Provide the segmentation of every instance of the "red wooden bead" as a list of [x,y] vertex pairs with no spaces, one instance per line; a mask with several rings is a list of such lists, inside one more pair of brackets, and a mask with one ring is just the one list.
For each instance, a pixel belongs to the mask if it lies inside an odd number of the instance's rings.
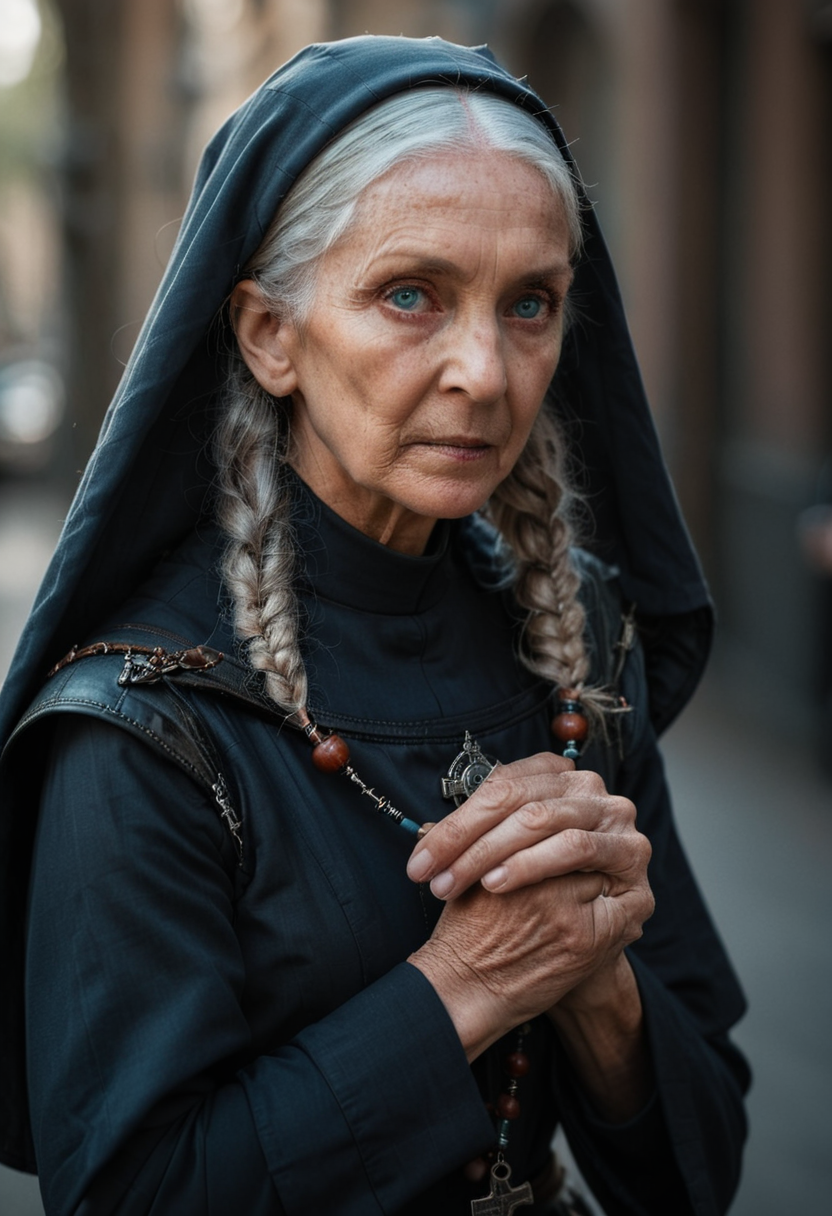
[[350,758],[349,748],[345,741],[337,734],[332,734],[314,747],[312,753],[312,762],[318,770],[325,773],[337,773],[346,766]]
[[520,1114],[520,1104],[516,1097],[504,1093],[500,1095],[498,1102],[498,1112],[501,1117],[508,1120],[513,1120],[518,1118]]
[[552,733],[563,743],[574,741],[581,742],[586,738],[588,731],[588,724],[586,719],[582,714],[574,712],[566,712],[557,714],[551,724]]
[[506,1056],[504,1063],[504,1067],[507,1074],[515,1079],[524,1076],[529,1072],[530,1064],[530,1060],[526,1053],[519,1051],[515,1051]]

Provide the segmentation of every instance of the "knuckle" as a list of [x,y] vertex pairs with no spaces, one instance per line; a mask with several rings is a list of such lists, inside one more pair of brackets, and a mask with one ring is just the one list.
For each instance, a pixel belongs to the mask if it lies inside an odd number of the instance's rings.
[[472,811],[475,809],[482,814],[505,813],[510,806],[512,782],[491,775],[480,786],[465,805]]
[[559,774],[565,772],[569,772],[574,770],[574,766],[571,761],[553,752],[543,752],[532,758],[537,762],[540,762],[542,766],[549,769],[552,773]]
[[532,835],[545,835],[550,834],[553,828],[553,811],[547,802],[536,800],[524,804],[515,814],[521,826]]
[[643,888],[639,891],[639,896],[634,906],[632,919],[634,926],[638,928],[639,936],[641,936],[642,927],[645,922],[651,918],[655,910],[655,899],[651,890],[646,883]]
[[431,831],[440,832],[444,844],[459,848],[468,835],[466,820],[456,813],[451,813]]
[[595,860],[598,844],[593,833],[577,827],[566,827],[559,835],[559,844],[572,864],[586,866]]
[[609,800],[609,810],[613,818],[620,823],[630,825],[634,825],[636,820],[636,807],[632,801],[622,796],[608,796]]
[[573,781],[576,788],[584,792],[589,796],[608,796],[605,783],[600,775],[593,770],[579,770],[574,773]]
[[490,865],[493,855],[493,851],[486,837],[480,836],[470,844],[463,855],[454,866],[454,871],[465,875],[484,872]]

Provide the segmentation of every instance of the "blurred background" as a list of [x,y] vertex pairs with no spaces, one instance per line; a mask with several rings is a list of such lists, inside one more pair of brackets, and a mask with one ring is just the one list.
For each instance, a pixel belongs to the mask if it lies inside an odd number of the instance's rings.
[[[612,248],[645,380],[678,492],[712,586],[722,626],[706,688],[666,742],[683,837],[750,993],[753,1008],[738,1036],[754,1060],[753,1137],[735,1216],[777,1216],[790,1209],[820,1216],[832,1209],[832,1140],[826,1096],[832,1079],[829,863],[832,859],[832,207],[832,4],[817,0],[0,0],[0,670],[3,674],[75,485],[176,236],[201,146],[219,123],[272,69],[309,41],[373,32],[484,42],[551,105],[571,141]],[[41,1210],[32,1180],[0,1170],[0,1213],[33,1216]]]

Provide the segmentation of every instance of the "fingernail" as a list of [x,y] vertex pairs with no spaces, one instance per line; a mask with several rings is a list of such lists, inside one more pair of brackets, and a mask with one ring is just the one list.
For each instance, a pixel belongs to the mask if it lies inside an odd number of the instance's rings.
[[430,871],[434,864],[432,855],[429,850],[425,848],[409,860],[406,867],[407,873],[411,880],[418,882],[422,881]]
[[508,876],[508,872],[506,867],[501,865],[484,875],[481,881],[482,886],[489,890],[494,890],[504,885]]
[[454,879],[453,874],[449,871],[444,871],[435,877],[430,884],[431,892],[438,898],[444,898],[454,886]]

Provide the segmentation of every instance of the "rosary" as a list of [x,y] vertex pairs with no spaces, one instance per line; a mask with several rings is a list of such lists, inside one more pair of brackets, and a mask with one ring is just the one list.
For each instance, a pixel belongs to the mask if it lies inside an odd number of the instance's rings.
[[[531,1184],[527,1182],[516,1188],[511,1187],[511,1168],[505,1159],[504,1151],[508,1146],[511,1124],[520,1114],[520,1104],[517,1097],[520,1079],[528,1073],[530,1068],[529,1055],[523,1050],[525,1039],[531,1028],[527,1023],[517,1028],[517,1039],[514,1049],[505,1056],[502,1062],[502,1068],[508,1079],[496,1102],[497,1130],[497,1156],[490,1167],[490,1190],[487,1196],[471,1201],[471,1216],[510,1216],[517,1208],[533,1204],[534,1200]],[[480,1157],[468,1167],[475,1175],[482,1176],[489,1164]]]
[[[528,1073],[530,1065],[529,1057],[523,1050],[524,1040],[530,1029],[527,1023],[517,1029],[517,1047],[504,1058],[503,1065],[508,1081],[496,1104],[497,1126],[497,1154],[490,1168],[490,1187],[488,1196],[471,1201],[471,1216],[511,1216],[517,1209],[535,1204],[532,1188],[528,1181],[517,1187],[511,1187],[511,1168],[503,1154],[508,1144],[511,1122],[521,1114],[517,1094],[520,1078]],[[339,735],[322,733],[304,710],[300,717],[300,726],[312,747],[312,762],[323,773],[342,773],[373,803],[378,812],[397,823],[407,833],[420,839],[435,825],[431,823],[419,824],[408,818],[385,797],[366,785],[351,764],[349,747]],[[460,805],[482,784],[497,763],[483,753],[467,730],[462,750],[454,760],[442,782],[442,795]],[[564,745],[563,755],[577,759],[580,744],[587,736],[587,723],[581,709],[578,691],[567,690],[561,694],[556,717],[552,724],[552,732]],[[470,1164],[476,1177],[482,1177],[489,1165],[481,1158]]]

